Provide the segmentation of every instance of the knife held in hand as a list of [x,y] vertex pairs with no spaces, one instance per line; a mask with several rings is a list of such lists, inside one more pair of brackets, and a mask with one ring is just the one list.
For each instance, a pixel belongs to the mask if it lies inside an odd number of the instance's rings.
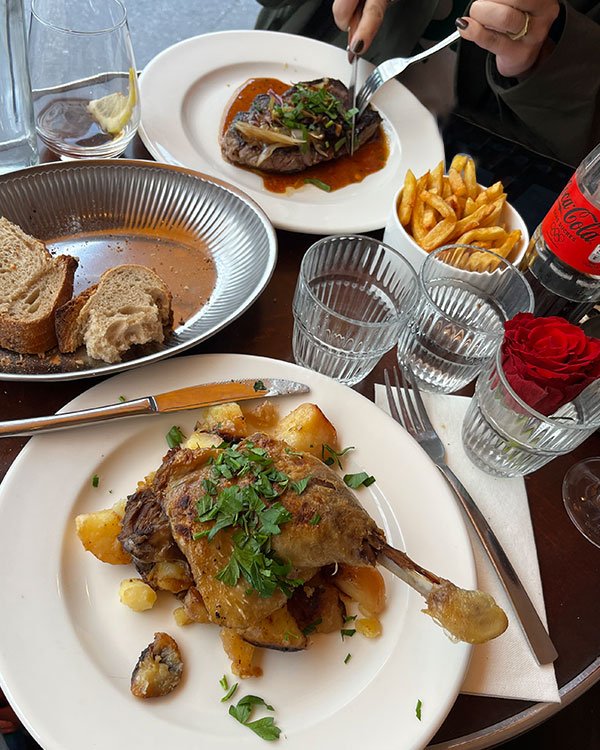
[[263,378],[211,383],[193,386],[104,406],[36,418],[32,418],[0,422],[0,437],[19,436],[26,436],[53,430],[65,429],[120,418],[152,414],[161,414],[244,400],[294,394],[309,393],[309,387],[301,383],[284,379],[272,378]]

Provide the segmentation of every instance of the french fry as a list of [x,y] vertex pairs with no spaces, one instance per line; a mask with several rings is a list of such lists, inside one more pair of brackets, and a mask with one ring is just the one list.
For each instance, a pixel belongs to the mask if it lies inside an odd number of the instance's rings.
[[482,191],[475,199],[477,204],[481,205],[492,202],[498,198],[504,191],[503,185],[501,181],[498,181],[488,188]]
[[490,204],[493,208],[492,212],[480,222],[480,226],[488,227],[491,226],[498,225],[500,220],[500,216],[504,207],[506,196],[504,192],[501,196]]
[[441,160],[435,168],[430,174],[428,187],[431,192],[435,192],[442,197],[443,189],[444,164]]
[[464,217],[460,220],[456,224],[454,237],[459,237],[465,233],[475,229],[480,226],[482,221],[483,221],[490,215],[493,210],[492,205],[482,205],[475,212],[468,216]]
[[490,272],[496,269],[501,261],[484,253],[476,252],[469,257],[466,266],[466,270],[481,272],[489,271]]
[[467,197],[467,190],[461,174],[452,167],[449,171],[448,175],[451,187],[454,194],[459,197]]
[[442,197],[433,192],[432,192],[426,190],[421,192],[421,197],[425,204],[429,206],[439,213],[444,218],[450,218],[455,222],[457,221],[456,212]]
[[447,175],[443,175],[442,192],[442,196],[445,200],[450,197],[455,197],[452,192],[452,187],[451,187],[449,179]]
[[506,231],[500,227],[488,227],[484,228],[480,227],[465,233],[458,238],[457,244],[463,244],[467,245],[477,241],[502,240],[502,242],[506,239],[507,235]]
[[431,230],[427,234],[422,241],[421,245],[428,253],[445,243],[454,231],[455,221],[449,218],[445,218]]
[[466,199],[464,211],[464,216],[469,216],[474,213],[478,206],[476,202],[470,196]]
[[416,191],[416,196],[410,222],[411,232],[418,244],[421,244],[427,233],[427,231],[424,226],[424,211],[425,205],[421,197],[422,192],[427,183],[429,172],[417,180]]
[[403,226],[407,226],[410,222],[411,217],[415,202],[416,194],[417,181],[413,172],[409,169],[407,172],[405,179],[398,211],[399,220]]
[[508,258],[508,257],[515,246],[521,239],[521,231],[518,229],[516,229],[511,231],[507,234],[506,238],[502,244],[494,250],[497,254],[503,257]]
[[468,198],[475,199],[477,196],[479,191],[479,187],[477,183],[475,165],[474,161],[471,157],[467,157],[464,169],[464,181],[466,188]]
[[464,154],[456,154],[453,158],[450,166],[450,170],[454,170],[459,173],[463,171],[468,157]]

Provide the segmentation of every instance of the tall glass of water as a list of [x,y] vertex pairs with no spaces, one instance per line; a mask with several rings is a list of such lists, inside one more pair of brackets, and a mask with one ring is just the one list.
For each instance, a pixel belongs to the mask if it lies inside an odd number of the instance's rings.
[[126,10],[120,0],[33,0],[29,37],[29,59],[37,132],[46,146],[62,158],[111,158],[120,155],[134,136],[140,121],[139,94],[134,56],[127,24]]
[[23,0],[1,0],[0,5],[0,174],[36,164],[38,160],[37,141],[35,130],[27,56],[27,51],[23,7]]
[[393,347],[416,304],[418,283],[416,274],[408,262],[394,249],[375,239],[358,235],[348,236],[341,235],[323,238],[311,246],[303,258],[293,301],[294,326],[293,351],[296,362],[348,385],[353,385],[366,377],[383,355]]
[[[502,339],[504,322],[520,312],[532,312],[534,302],[533,293],[524,276],[508,261],[490,250],[462,245],[451,245],[440,248],[429,254],[419,272],[420,301],[415,313],[399,337],[398,356],[399,364],[411,370],[422,389],[443,393],[449,393],[460,389],[473,380],[494,355]],[[483,270],[466,270],[477,267]]]

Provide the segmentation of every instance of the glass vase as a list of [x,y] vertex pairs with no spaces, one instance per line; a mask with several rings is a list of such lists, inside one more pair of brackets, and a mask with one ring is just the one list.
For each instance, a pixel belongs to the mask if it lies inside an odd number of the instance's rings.
[[563,406],[553,415],[545,416],[528,406],[513,390],[507,380],[502,367],[500,348],[494,361],[479,377],[475,392],[463,423],[462,440],[467,455],[474,464],[489,474],[505,477],[527,475],[548,463],[555,457],[568,453],[580,444],[600,426],[600,379],[591,384],[576,398]]

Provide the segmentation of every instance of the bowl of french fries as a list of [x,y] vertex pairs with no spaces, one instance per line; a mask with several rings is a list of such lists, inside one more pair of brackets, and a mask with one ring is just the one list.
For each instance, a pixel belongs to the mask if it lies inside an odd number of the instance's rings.
[[[519,213],[507,202],[503,184],[499,181],[486,188],[478,183],[474,160],[466,154],[458,154],[453,158],[448,173],[444,173],[444,163],[440,162],[435,168],[418,177],[408,170],[403,184],[395,197],[393,207],[385,229],[384,242],[395,248],[405,256],[418,272],[428,253],[444,245],[455,244],[468,245],[490,250],[517,266],[526,250],[529,239],[527,228]],[[491,261],[488,253],[469,255],[469,266],[463,270],[478,272],[494,272],[500,261]]]

